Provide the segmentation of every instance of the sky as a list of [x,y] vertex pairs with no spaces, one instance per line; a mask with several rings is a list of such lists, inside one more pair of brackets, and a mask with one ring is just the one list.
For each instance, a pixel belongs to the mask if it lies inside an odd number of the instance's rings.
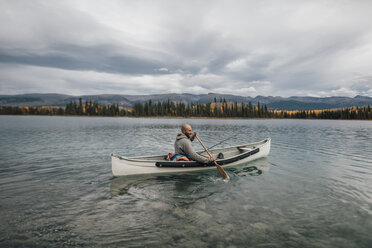
[[360,95],[372,97],[372,0],[262,0],[258,1],[242,0],[211,1],[175,0],[119,0],[43,0],[0,0],[0,94],[55,93],[74,95],[101,94],[121,94],[140,95],[174,93],[187,93],[198,94],[215,93],[245,96],[315,96],[319,97]]

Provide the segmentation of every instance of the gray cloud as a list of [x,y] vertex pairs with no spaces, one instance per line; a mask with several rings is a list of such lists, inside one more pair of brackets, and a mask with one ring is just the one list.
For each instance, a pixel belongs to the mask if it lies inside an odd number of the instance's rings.
[[0,94],[36,92],[51,92],[73,94],[94,94],[107,93],[132,94],[176,92],[205,93],[212,92],[251,95],[316,95],[320,96],[337,95],[353,96],[359,94],[371,96],[372,30],[369,19],[372,14],[372,1],[313,1],[309,2],[293,1],[166,1],[98,1],[8,1],[0,2],[2,13],[0,20]]
[[61,45],[59,46],[54,46],[54,51],[46,54],[32,54],[25,52],[21,54],[17,53],[10,53],[7,51],[0,52],[0,62],[5,63],[30,65],[35,66],[59,68],[69,70],[90,70],[115,73],[142,74],[154,74],[165,73],[165,71],[157,69],[165,66],[165,64],[160,61],[138,57],[116,54],[111,52],[114,47],[109,45],[101,46],[88,47],[73,45]]

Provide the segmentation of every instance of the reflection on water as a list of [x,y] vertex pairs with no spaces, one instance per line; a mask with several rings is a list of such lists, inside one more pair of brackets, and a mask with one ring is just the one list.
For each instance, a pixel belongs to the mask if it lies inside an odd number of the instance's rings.
[[245,176],[259,176],[262,174],[267,172],[270,168],[269,158],[264,158],[250,162],[245,163],[229,168],[229,172],[231,172],[236,176],[242,177]]

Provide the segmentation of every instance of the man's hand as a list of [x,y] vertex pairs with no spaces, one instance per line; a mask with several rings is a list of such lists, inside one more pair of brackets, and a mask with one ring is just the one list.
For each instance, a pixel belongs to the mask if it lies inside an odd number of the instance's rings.
[[211,162],[215,162],[217,160],[212,156],[210,159]]
[[191,141],[193,141],[197,134],[197,132],[193,132],[190,138]]

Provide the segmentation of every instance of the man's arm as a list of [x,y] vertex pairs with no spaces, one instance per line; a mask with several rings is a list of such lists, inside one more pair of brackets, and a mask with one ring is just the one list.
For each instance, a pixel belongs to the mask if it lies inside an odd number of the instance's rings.
[[208,163],[210,161],[209,157],[207,157],[197,154],[191,144],[191,140],[190,142],[185,142],[184,145],[183,150],[190,159],[201,163]]

